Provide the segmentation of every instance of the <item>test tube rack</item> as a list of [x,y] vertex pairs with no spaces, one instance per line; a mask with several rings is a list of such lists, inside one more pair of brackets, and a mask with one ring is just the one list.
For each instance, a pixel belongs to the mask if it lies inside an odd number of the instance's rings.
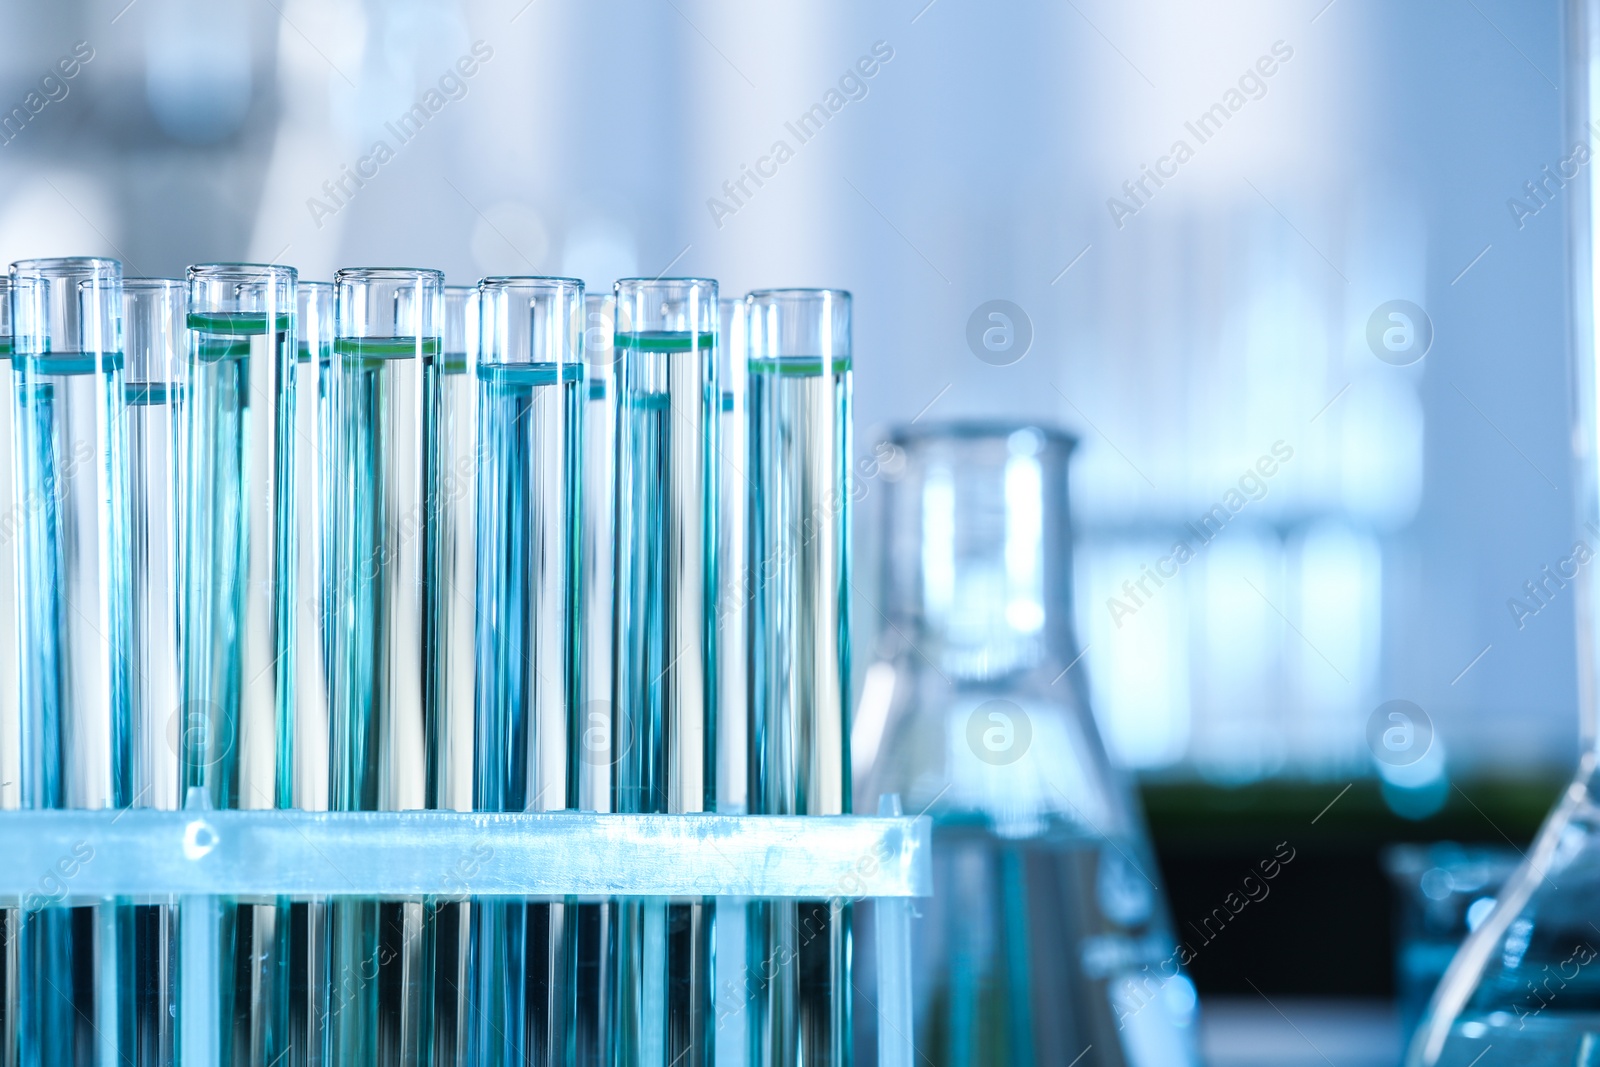
[[[705,897],[874,901],[881,1067],[911,1067],[910,898],[931,895],[930,818],[901,816],[897,799],[885,797],[878,816],[653,815],[576,812],[501,814],[424,811],[339,813],[277,810],[218,810],[208,807],[203,790],[193,789],[184,809],[14,810],[0,813],[0,896],[25,908],[92,903],[109,898],[171,897],[178,902],[180,928],[201,933],[181,939],[185,967],[204,974],[218,947],[208,935],[220,898],[248,896],[328,897],[512,896],[564,898]],[[184,1033],[203,1038],[221,1024],[214,983],[186,983],[179,1004]],[[199,1039],[185,1048],[207,1048]]]

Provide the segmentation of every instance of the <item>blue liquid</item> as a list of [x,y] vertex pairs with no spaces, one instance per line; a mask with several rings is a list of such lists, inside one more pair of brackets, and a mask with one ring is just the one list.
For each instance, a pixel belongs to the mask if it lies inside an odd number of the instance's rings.
[[[184,577],[184,672],[180,747],[184,788],[201,787],[217,808],[270,808],[294,805],[295,558],[296,500],[288,488],[295,461],[293,318],[282,313],[270,325],[264,312],[190,313],[181,573]],[[219,906],[221,1061],[236,1064],[270,1062],[289,1048],[289,901],[232,901]]]
[[[477,385],[466,352],[444,352],[428,377],[429,424],[424,434],[430,445],[431,526],[428,583],[433,610],[425,643],[436,658],[427,713],[425,805],[431,809],[472,811],[473,739],[475,709],[476,495],[479,461],[477,449]],[[434,1067],[472,1063],[467,1042],[473,1021],[468,993],[471,985],[470,905],[466,900],[430,899],[424,903],[424,967],[432,987],[432,1005],[424,1024]]]
[[[480,453],[477,533],[478,691],[475,808],[485,811],[546,811],[578,807],[577,746],[569,745],[582,693],[580,505],[583,379],[579,364],[484,364],[477,370]],[[473,901],[475,1064],[572,1063],[575,1056],[574,938],[569,928],[578,908],[571,902]]]
[[[130,805],[135,798],[126,647],[130,598],[125,442],[120,413],[124,401],[120,354],[51,353],[16,357],[17,519],[22,639],[19,669],[20,802],[28,808],[95,808]],[[120,956],[118,905],[27,908],[16,918],[17,1038],[24,1064],[81,1062],[131,1044],[131,990],[119,988],[133,964]]]
[[[713,334],[653,332],[615,336],[620,369],[614,670],[616,679],[611,738],[615,772],[613,811],[693,813],[715,809],[717,530],[717,445],[721,397],[715,371]],[[619,902],[615,997],[619,1060],[651,1067],[700,1067],[714,1057],[714,1002],[711,971],[714,906],[710,899],[692,902],[656,900]]]
[[[434,610],[427,566],[432,526],[429,445],[424,411],[434,388],[440,344],[439,337],[337,338],[331,355],[329,444],[331,459],[324,500],[331,537],[327,579],[334,624],[329,663],[330,809],[342,811],[401,810],[425,806],[427,787],[427,732],[432,712],[431,653],[425,641]],[[324,991],[325,1055],[329,1063],[409,1063],[421,1059],[430,1042],[431,975],[428,970],[427,902],[341,899],[325,905],[328,957]]]
[[[749,806],[758,814],[828,815],[851,811],[848,747],[850,518],[851,382],[848,360],[801,356],[750,361],[748,382],[750,511],[746,583],[749,617]],[[747,965],[752,1009],[750,1063],[776,1067],[843,1064],[849,1059],[851,909],[845,904],[815,902],[758,902],[751,905]]]

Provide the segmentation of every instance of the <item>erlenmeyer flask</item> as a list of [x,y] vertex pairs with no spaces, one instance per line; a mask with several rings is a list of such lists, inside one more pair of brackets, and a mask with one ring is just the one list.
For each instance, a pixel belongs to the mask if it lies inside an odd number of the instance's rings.
[[[875,810],[880,796],[898,792],[906,813],[933,815],[934,897],[919,903],[912,925],[916,1062],[943,1065],[987,1064],[1180,1065],[1195,1063],[1196,1000],[1170,922],[1140,813],[1126,783],[1110,766],[1087,704],[1071,615],[1071,567],[1066,478],[1072,438],[1035,426],[987,424],[905,429],[877,450],[876,471],[886,485],[881,658],[868,670],[852,736],[858,775],[858,810]],[[857,1010],[858,1059],[877,1043],[875,1011]],[[874,937],[857,937],[865,971]]]
[[[1494,909],[1463,943],[1438,987],[1408,1051],[1407,1067],[1538,1065],[1585,1067],[1600,1063],[1600,731],[1596,730],[1597,666],[1600,662],[1600,595],[1589,533],[1572,549],[1578,592],[1579,707],[1584,751],[1574,780],[1557,803],[1519,867],[1500,892]],[[1600,519],[1600,431],[1595,323],[1597,169],[1591,161],[1572,178],[1573,292],[1577,424],[1573,438],[1579,461],[1578,519],[1592,529]],[[1568,0],[1566,15],[1568,114],[1574,145],[1593,147],[1600,111],[1600,0]]]

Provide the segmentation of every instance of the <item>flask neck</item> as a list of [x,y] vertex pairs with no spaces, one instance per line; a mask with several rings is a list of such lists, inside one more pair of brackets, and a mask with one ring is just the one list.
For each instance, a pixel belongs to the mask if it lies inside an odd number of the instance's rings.
[[1009,683],[1032,671],[1060,672],[1077,657],[1071,606],[1071,555],[1066,470],[1074,440],[1059,433],[1029,426],[990,425],[904,433],[893,442],[900,453],[887,507],[886,572],[890,649],[926,662],[953,684]]

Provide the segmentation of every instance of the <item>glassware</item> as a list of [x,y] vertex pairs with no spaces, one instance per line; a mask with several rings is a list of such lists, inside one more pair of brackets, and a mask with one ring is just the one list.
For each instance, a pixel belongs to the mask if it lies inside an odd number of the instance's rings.
[[[1491,912],[1466,939],[1449,966],[1407,1051],[1407,1067],[1527,1065],[1585,1065],[1600,1054],[1600,825],[1600,732],[1597,728],[1597,663],[1600,659],[1600,593],[1592,566],[1582,568],[1578,578],[1579,710],[1582,753],[1576,775],[1544,823],[1516,872],[1509,878]],[[1577,416],[1573,437],[1580,469],[1577,517],[1581,525],[1600,522],[1600,420],[1596,409],[1598,384],[1595,322],[1597,207],[1595,168],[1591,165],[1574,177],[1572,262]],[[1566,11],[1568,119],[1575,144],[1590,144],[1600,111],[1600,0],[1569,0]]]
[[[175,810],[183,801],[182,734],[186,727],[181,692],[179,545],[185,453],[182,414],[188,340],[184,282],[165,279],[127,279],[122,290],[125,344],[125,418],[130,474],[131,605],[128,648],[134,806]],[[142,948],[122,959],[131,966],[121,980],[132,990],[132,1046],[121,1051],[133,1065],[173,1063],[177,996],[177,913],[170,903],[125,904],[122,919]]]
[[[717,675],[717,811],[732,814],[748,812],[748,731],[746,657],[746,501],[752,490],[745,472],[748,364],[746,303],[742,297],[720,299],[717,359],[721,394],[718,457],[718,592],[716,608]],[[749,908],[744,900],[723,900],[714,934],[714,957],[720,962],[716,991],[716,1052],[721,1062],[743,1063],[749,1053],[751,991],[745,978]]]
[[718,561],[719,583],[716,611],[718,717],[717,722],[717,810],[728,813],[748,812],[748,733],[746,653],[746,608],[750,593],[746,572],[746,499],[755,491],[746,472],[748,369],[749,355],[746,302],[740,297],[719,300],[720,329],[717,352],[719,384],[721,392],[718,458]]
[[[9,277],[0,277],[0,394],[0,678],[17,677],[18,635],[17,563],[16,554],[19,525],[14,488],[13,451],[15,389],[12,366],[11,285]],[[16,686],[0,686],[0,811],[20,807],[19,779],[21,763],[20,716]],[[12,945],[11,928],[12,908],[0,910],[6,947]],[[9,1011],[0,1023],[0,1048],[11,1048],[11,1042],[5,1040],[9,1025],[14,1025],[14,1017]],[[0,967],[10,956],[10,952],[0,952]],[[7,980],[4,988],[7,996],[15,987]]]
[[[1132,792],[1108,762],[1085,697],[1072,618],[1067,486],[1071,437],[1023,423],[905,427],[878,449],[885,518],[881,656],[866,673],[852,738],[863,804],[898,793],[908,813],[934,816],[934,893],[911,922],[916,1035],[885,1035],[890,1046],[914,1036],[918,1063],[1069,1064],[1092,1048],[1096,1064],[1173,1065],[1195,1064],[1195,994],[1167,916],[1158,873]],[[857,1021],[858,1052],[864,1057],[878,1039],[875,1012],[862,1010]],[[872,972],[871,916],[857,942],[860,972]]]
[[[370,268],[340,270],[336,276],[336,327],[330,378],[332,475],[325,500],[333,533],[333,598],[337,616],[330,677],[330,809],[342,811],[403,810],[426,806],[428,725],[433,723],[431,665],[436,662],[425,643],[434,610],[427,569],[433,532],[427,416],[442,351],[442,274],[433,270]],[[429,1046],[430,992],[424,956],[425,902],[336,899],[328,904],[327,1058],[334,1063],[412,1062]]]
[[294,807],[309,811],[328,809],[328,770],[329,646],[333,633],[327,560],[331,552],[325,488],[332,481],[329,396],[332,352],[335,324],[335,290],[329,282],[297,281],[297,350],[291,378],[292,400],[289,430],[293,437],[293,456],[288,495],[293,501],[295,618],[294,629],[295,663],[293,702],[294,759],[290,787]]
[[[580,713],[569,742],[578,748],[578,808],[587,811],[611,811],[612,768],[611,719],[613,585],[615,540],[615,442],[618,395],[614,339],[615,295],[607,293],[584,296],[583,360],[585,372],[581,485],[581,637],[583,648]],[[592,902],[572,905],[575,1002],[573,1063],[579,1067],[610,1067],[612,1060],[611,990],[606,969],[615,935],[616,909],[614,902]]]
[[[481,281],[483,358],[478,374],[481,462],[478,522],[478,685],[475,807],[482,811],[551,811],[577,807],[577,747],[567,742],[581,700],[580,494],[583,391],[583,283],[555,278],[491,278]],[[474,1064],[571,1063],[574,1014],[571,945],[564,902],[473,901],[476,1042]]]
[[[19,648],[18,621],[21,609],[18,598],[17,539],[20,528],[14,482],[15,376],[12,369],[11,288],[9,276],[0,277],[0,677],[16,679]],[[0,1064],[12,1067],[17,1046],[18,976],[17,939],[22,916],[20,908],[0,908]],[[21,719],[16,685],[0,686],[0,812],[21,807]]]
[[1383,850],[1383,866],[1395,891],[1395,965],[1396,1002],[1402,1033],[1410,1037],[1455,953],[1466,936],[1481,923],[1521,858],[1518,852],[1509,846],[1464,845],[1445,841],[1424,845],[1396,845]]
[[[700,279],[626,279],[616,283],[616,343],[621,379],[617,444],[617,547],[612,745],[615,759],[613,809],[617,811],[685,813],[715,810],[716,728],[717,467],[720,396],[715,356],[718,311],[716,282]],[[632,901],[620,903],[616,960],[616,1031],[619,1061],[648,1067],[702,1067],[713,1058],[712,898]]]
[[[436,591],[426,648],[435,650],[438,665],[433,674],[427,749],[427,808],[473,811],[474,723],[475,711],[476,491],[480,461],[477,431],[477,374],[479,365],[480,297],[476,287],[448,286],[444,290],[443,350],[429,395],[430,491],[433,531],[429,582]],[[433,1063],[439,1067],[470,1063],[467,1039],[471,1027],[469,906],[464,898],[430,900],[427,905],[426,944],[434,996],[431,1022]]]
[[[328,561],[332,558],[325,489],[333,478],[330,432],[330,375],[335,322],[335,290],[331,282],[297,281],[296,356],[289,382],[291,391],[289,433],[293,435],[292,465],[287,485],[294,505],[292,585],[295,608],[291,792],[293,808],[323,812],[329,807],[329,750],[330,662],[334,625]],[[282,954],[286,967],[285,1045],[292,1050],[283,1067],[318,1064],[325,1035],[324,970],[327,966],[326,903],[318,899],[295,899],[288,904],[288,922],[282,932],[288,944]]]
[[[294,468],[292,377],[296,359],[296,272],[290,267],[248,264],[207,264],[188,268],[189,351],[184,412],[186,430],[181,562],[183,609],[181,748],[184,789],[201,788],[214,808],[268,808],[293,806],[295,638],[294,532],[296,502],[285,481]],[[220,1063],[270,1063],[286,1049],[288,900],[241,900],[220,906],[222,1039]]]
[[[850,563],[851,367],[849,294],[838,290],[772,290],[752,293],[745,299],[749,320],[747,477],[750,481],[746,573],[748,604],[748,806],[754,814],[833,816],[851,812],[848,738],[850,697],[849,602]],[[850,1052],[850,907],[839,901],[757,902],[749,904],[748,982],[752,991],[749,1063],[782,1067],[845,1064]]]
[[[11,265],[14,366],[16,370],[16,491],[21,502],[19,567],[22,641],[17,679],[21,719],[20,802],[26,809],[127,807],[134,799],[126,643],[130,609],[127,473],[123,419],[122,281],[120,263],[104,258],[24,260]],[[117,987],[119,935],[117,904],[25,908],[18,933],[18,1040],[23,1064],[85,1062],[129,1045],[123,1025],[131,1019]]]

